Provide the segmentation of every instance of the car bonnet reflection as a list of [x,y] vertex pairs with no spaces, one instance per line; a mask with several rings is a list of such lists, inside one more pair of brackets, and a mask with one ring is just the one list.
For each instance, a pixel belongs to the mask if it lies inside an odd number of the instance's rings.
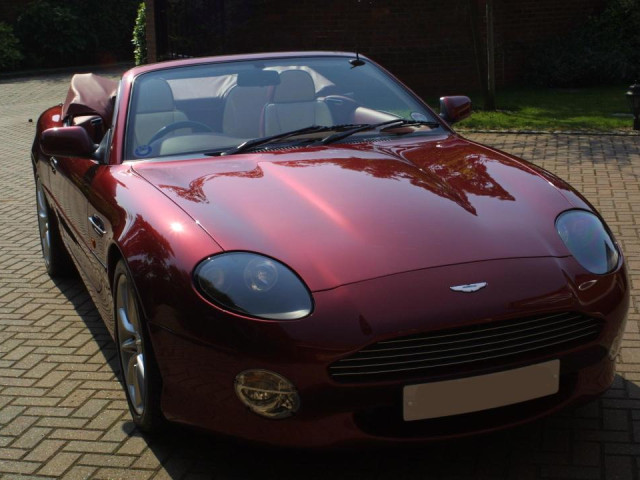
[[[499,161],[484,154],[461,152],[460,147],[467,144],[450,140],[445,142],[438,142],[426,151],[423,144],[413,144],[399,146],[366,143],[349,146],[351,151],[357,151],[360,155],[338,158],[318,158],[317,152],[309,158],[304,158],[293,161],[287,160],[278,160],[278,152],[268,161],[275,161],[280,165],[295,168],[307,168],[322,165],[332,164],[344,169],[360,172],[376,178],[403,181],[424,189],[456,204],[471,214],[476,215],[476,209],[469,198],[469,194],[490,197],[506,201],[513,201],[514,197],[493,178],[486,167],[491,163]],[[246,161],[220,162],[215,164],[216,173],[200,176],[189,182],[187,186],[172,184],[160,184],[160,188],[169,190],[183,198],[192,202],[210,202],[202,187],[207,183],[217,177],[229,176],[247,178],[261,178],[265,175],[259,161]],[[519,168],[518,164],[510,164],[511,167]],[[318,149],[310,149],[315,153]],[[370,156],[373,151],[376,155]]]

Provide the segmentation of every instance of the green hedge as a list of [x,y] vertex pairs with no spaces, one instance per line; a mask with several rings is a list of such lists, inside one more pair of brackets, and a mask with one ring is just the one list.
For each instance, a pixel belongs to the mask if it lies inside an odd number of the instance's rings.
[[[11,64],[2,68],[32,68],[73,66],[83,64],[107,64],[119,61],[130,61],[134,58],[131,46],[131,33],[134,26],[139,0],[67,0],[63,2],[52,0],[34,0],[26,5],[14,26],[15,36],[18,42],[12,44],[14,49],[18,49],[20,57]],[[0,33],[0,59],[6,54],[7,35],[3,29]]]
[[144,1],[139,4],[134,30],[133,31],[133,37],[132,42],[134,46],[134,56],[135,64],[139,65],[147,63],[146,27],[146,7]]
[[18,41],[13,32],[13,28],[5,23],[0,22],[0,70],[10,70],[19,65],[23,58],[22,54],[20,50]]
[[24,57],[24,66],[29,68],[38,67],[51,67],[66,64],[70,65],[79,63],[86,52],[92,32],[85,32],[79,17],[68,5],[42,0],[38,0],[28,5],[18,19],[16,27],[16,34],[20,40]]

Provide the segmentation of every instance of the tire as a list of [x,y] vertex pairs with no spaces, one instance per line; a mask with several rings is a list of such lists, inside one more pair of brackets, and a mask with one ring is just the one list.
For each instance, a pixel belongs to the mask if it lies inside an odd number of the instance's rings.
[[73,271],[73,263],[64,245],[60,234],[58,221],[48,203],[39,177],[35,175],[36,191],[36,206],[41,247],[46,270],[51,277],[62,277],[69,276]]
[[117,351],[122,375],[122,380],[131,414],[134,422],[143,432],[157,432],[163,428],[165,421],[160,409],[161,380],[153,352],[145,319],[143,317],[135,287],[124,261],[120,260],[117,264],[114,273],[112,290],[113,294]]

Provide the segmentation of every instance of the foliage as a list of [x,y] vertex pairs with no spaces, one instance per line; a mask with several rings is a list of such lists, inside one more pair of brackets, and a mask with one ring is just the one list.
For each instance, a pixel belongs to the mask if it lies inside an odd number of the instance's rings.
[[8,70],[12,69],[19,64],[23,57],[20,51],[18,41],[13,32],[13,28],[5,23],[0,22],[0,70]]
[[[165,49],[162,53],[164,58],[177,58],[195,56],[219,54],[223,53],[224,33],[224,0],[167,0],[166,5],[166,17],[167,21],[166,44]],[[246,8],[251,8],[248,2],[244,2]]]
[[17,21],[15,31],[22,46],[25,59],[23,65],[27,67],[52,67],[76,65],[83,63],[98,64],[131,59],[130,35],[134,24],[136,10],[139,0],[67,0],[63,2],[52,0],[35,0],[27,5]]
[[52,2],[45,0],[37,0],[27,6],[18,19],[16,27],[16,33],[23,47],[26,66],[30,67],[45,66],[58,66],[61,61],[65,64],[73,64],[81,58],[88,46],[87,33],[82,30],[80,20],[68,5],[57,2]]
[[584,25],[569,33],[542,43],[534,48],[530,55],[528,80],[535,84],[547,86],[576,87],[605,84],[615,82],[632,82],[640,73],[640,0],[609,0],[606,7],[600,15],[591,17]]
[[146,9],[145,2],[141,2],[139,5],[135,25],[133,31],[133,37],[132,42],[134,46],[134,54],[135,64],[139,65],[147,63],[146,29]]
[[73,5],[74,10],[87,26],[86,29],[92,32],[92,42],[89,49],[87,61],[91,63],[112,63],[116,61],[131,61],[133,58],[131,46],[131,33],[134,27],[138,6],[141,0],[66,0]]
[[[472,116],[455,125],[455,129],[536,130],[582,130],[607,131],[630,130],[632,126],[632,120],[628,103],[625,97],[626,84],[608,86],[573,89],[526,87],[499,89],[497,93],[498,110],[489,112],[478,109],[474,106],[483,104],[481,94],[471,96],[474,107]],[[434,98],[428,103],[438,109],[438,99]]]

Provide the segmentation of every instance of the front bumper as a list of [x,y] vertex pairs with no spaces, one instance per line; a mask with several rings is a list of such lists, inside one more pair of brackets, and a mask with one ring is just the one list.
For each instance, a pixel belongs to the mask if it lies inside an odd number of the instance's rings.
[[[544,416],[571,404],[588,400],[606,390],[614,378],[614,363],[608,351],[622,331],[628,307],[628,287],[624,266],[606,276],[590,276],[571,258],[536,258],[489,261],[409,272],[315,293],[316,309],[311,317],[295,322],[267,322],[213,313],[208,305],[167,320],[167,314],[151,323],[152,341],[163,380],[162,409],[168,419],[223,434],[267,444],[300,447],[321,447],[371,443],[421,442],[470,435],[516,425]],[[489,366],[468,365],[433,377],[422,374],[362,383],[337,382],[329,375],[330,364],[378,341],[421,332],[519,318],[533,314],[561,311],[576,311],[603,321],[603,328],[598,338],[564,351],[528,354]],[[537,363],[556,358],[560,360],[560,390],[554,395],[495,409],[436,419],[407,422],[402,420],[402,392],[404,385],[479,375]],[[296,385],[301,397],[300,412],[285,420],[266,420],[247,410],[236,397],[233,386],[238,372],[259,367],[282,374]],[[449,286],[487,280],[489,287],[473,294],[451,292]],[[577,288],[594,278],[598,281],[585,291]]]

